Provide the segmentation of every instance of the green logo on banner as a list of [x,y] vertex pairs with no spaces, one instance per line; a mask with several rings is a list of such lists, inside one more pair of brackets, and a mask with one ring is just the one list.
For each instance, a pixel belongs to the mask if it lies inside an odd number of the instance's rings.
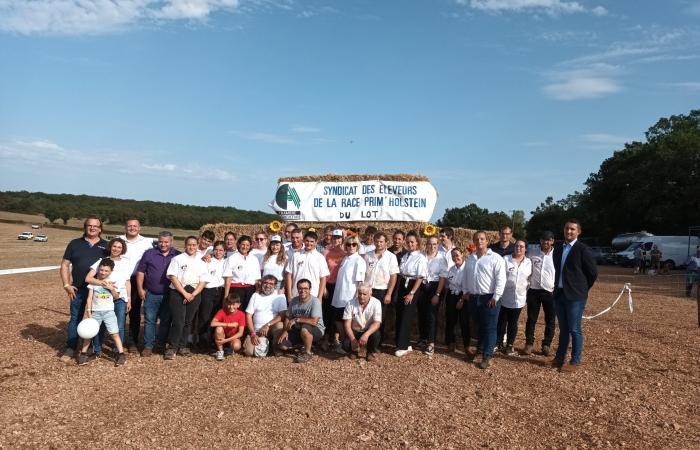
[[282,185],[280,185],[276,193],[275,200],[278,205],[283,209],[288,209],[288,202],[290,201],[294,204],[296,208],[300,207],[301,202],[297,192],[294,187],[290,187],[287,183]]

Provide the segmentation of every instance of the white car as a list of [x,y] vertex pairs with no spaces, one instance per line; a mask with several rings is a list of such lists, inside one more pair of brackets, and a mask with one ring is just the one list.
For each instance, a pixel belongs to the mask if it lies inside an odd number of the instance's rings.
[[47,242],[48,240],[48,239],[47,235],[40,234],[35,237],[34,236],[34,241],[39,242]]
[[37,229],[41,228],[41,225],[37,224],[32,224],[32,229]]
[[18,240],[32,240],[34,236],[32,232],[21,232],[17,237]]

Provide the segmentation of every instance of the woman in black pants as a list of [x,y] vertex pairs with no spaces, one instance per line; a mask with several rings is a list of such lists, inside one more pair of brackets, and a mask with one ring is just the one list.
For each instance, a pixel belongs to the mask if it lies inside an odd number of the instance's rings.
[[201,299],[200,294],[207,282],[207,266],[201,258],[197,256],[198,239],[192,235],[185,239],[185,252],[173,258],[168,267],[166,274],[170,281],[169,305],[172,318],[171,328],[169,335],[170,347],[165,350],[164,359],[174,359],[176,352],[183,356],[191,356],[191,352],[187,346],[187,334],[191,328],[193,319],[199,307]]
[[437,321],[442,289],[438,290],[440,278],[445,276],[448,269],[448,261],[446,257],[438,252],[438,238],[431,235],[427,240],[425,254],[427,261],[427,276],[424,282],[424,292],[418,304],[418,314],[419,332],[420,338],[418,346],[425,354],[430,355],[434,354],[434,349],[437,331]]
[[248,235],[244,235],[238,238],[237,244],[238,252],[233,254],[227,258],[224,267],[224,298],[228,298],[229,293],[235,293],[241,300],[240,310],[245,312],[250,298],[256,291],[256,284],[261,278],[261,266],[260,261],[255,255],[251,255],[252,240]]
[[394,356],[401,357],[412,351],[410,344],[410,335],[418,304],[423,294],[423,281],[427,275],[427,260],[424,254],[419,250],[420,238],[416,231],[410,231],[406,236],[405,241],[407,252],[401,260],[398,287],[398,297],[396,307],[397,320],[396,322],[397,346]]
[[469,305],[462,298],[464,271],[466,267],[464,255],[460,249],[456,247],[452,249],[451,253],[454,264],[448,271],[445,277],[441,279],[439,290],[444,286],[446,291],[445,326],[445,342],[448,347],[448,352],[454,352],[456,348],[455,327],[459,322],[464,350],[466,353],[470,344],[471,334],[469,321],[470,317]]

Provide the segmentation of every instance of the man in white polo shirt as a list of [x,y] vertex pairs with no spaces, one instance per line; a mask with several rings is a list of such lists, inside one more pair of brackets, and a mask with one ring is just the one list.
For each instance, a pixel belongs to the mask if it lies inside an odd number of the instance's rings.
[[[321,299],[325,291],[326,278],[329,274],[329,270],[325,257],[315,249],[318,238],[316,232],[307,232],[304,237],[303,243],[304,247],[302,251],[298,252],[292,252],[290,247],[290,257],[285,268],[285,282],[287,301],[290,302],[292,298],[298,296],[297,285],[298,281],[305,278],[311,282],[311,296]],[[294,238],[294,232],[292,232],[292,238]]]
[[127,218],[125,225],[125,234],[118,237],[124,240],[127,244],[127,250],[123,257],[126,257],[133,266],[131,270],[132,274],[130,279],[132,296],[131,300],[131,308],[128,314],[129,318],[129,337],[125,347],[128,347],[130,353],[136,353],[140,330],[141,320],[141,311],[143,299],[138,294],[138,287],[136,281],[136,270],[143,255],[148,250],[154,248],[155,239],[142,236],[140,234],[141,227],[139,219],[135,218]]
[[261,285],[261,293],[254,293],[251,298],[246,309],[246,325],[249,333],[244,342],[244,353],[248,356],[255,356],[262,357],[267,355],[272,347],[276,344],[279,336],[283,330],[283,322],[286,317],[287,305],[285,295],[277,294],[276,289],[277,279],[272,275],[267,275],[262,278]]
[[365,282],[371,286],[372,290],[372,297],[376,298],[380,300],[383,320],[380,328],[381,342],[386,340],[384,329],[385,329],[385,322],[388,317],[388,309],[391,308],[393,295],[399,271],[398,261],[395,254],[387,250],[388,244],[388,236],[382,231],[375,233],[374,238],[375,249],[366,253],[365,258],[367,266]]
[[343,319],[346,337],[343,343],[344,350],[349,353],[349,357],[353,359],[357,357],[366,357],[367,361],[373,361],[377,352],[380,341],[380,328],[382,320],[382,311],[380,301],[371,295],[372,289],[369,284],[361,283],[358,288],[356,297],[346,305],[343,315]]

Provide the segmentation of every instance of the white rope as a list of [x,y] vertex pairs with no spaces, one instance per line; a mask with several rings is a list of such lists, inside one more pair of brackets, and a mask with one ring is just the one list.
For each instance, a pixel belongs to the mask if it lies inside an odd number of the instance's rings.
[[22,268],[12,269],[8,269],[0,270],[0,275],[9,275],[13,274],[26,273],[43,271],[54,270],[60,268],[60,266],[45,266],[43,267]]
[[630,283],[625,283],[620,293],[614,302],[607,308],[597,314],[590,316],[583,316],[583,320],[584,319],[590,320],[606,313],[609,312],[622,297],[626,290],[628,294],[628,306],[631,314],[633,311],[633,307],[632,292]]

